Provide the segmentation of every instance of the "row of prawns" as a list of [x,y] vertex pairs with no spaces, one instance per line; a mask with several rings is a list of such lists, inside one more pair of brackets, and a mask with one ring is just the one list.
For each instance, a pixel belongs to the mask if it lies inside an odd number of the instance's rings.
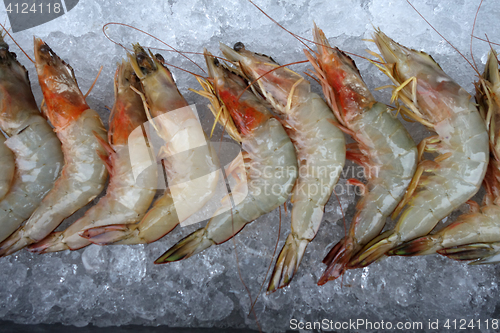
[[[311,84],[301,75],[277,63],[270,57],[249,51],[241,42],[231,48],[221,43],[224,62],[204,50],[209,78],[198,78],[203,89],[197,92],[208,99],[215,118],[242,148],[242,159],[226,167],[226,176],[237,183],[207,224],[181,240],[157,259],[156,263],[171,262],[187,258],[231,238],[248,223],[284,204],[292,196],[291,230],[278,257],[268,287],[269,293],[288,285],[297,271],[307,247],[319,230],[325,206],[339,178],[346,158],[365,168],[366,184],[354,179],[348,181],[362,189],[362,195],[348,233],[331,250],[323,261],[327,266],[318,284],[340,277],[347,269],[363,267],[385,255],[443,254],[455,259],[479,259],[484,263],[496,262],[500,254],[499,210],[500,180],[499,102],[496,98],[500,83],[496,54],[491,53],[485,73],[478,84],[479,111],[467,92],[453,81],[430,56],[401,46],[378,30],[373,37],[381,53],[379,68],[394,82],[393,97],[406,104],[399,110],[437,133],[417,145],[389,107],[376,101],[362,79],[353,60],[338,48],[331,47],[322,31],[314,26],[313,34],[318,50],[304,51],[322,88],[326,102],[311,90]],[[36,67],[44,99],[41,115],[34,100],[26,71],[2,39],[0,46],[0,127],[9,138],[0,142],[2,170],[0,181],[0,256],[8,255],[26,246],[30,251],[38,253],[80,249],[90,244],[137,244],[155,242],[210,202],[221,179],[216,151],[208,142],[195,114],[179,91],[162,58],[134,44],[134,52],[119,64],[115,77],[115,103],[110,115],[110,128],[107,134],[97,113],[89,108],[78,86],[72,69],[40,39],[35,39]],[[435,234],[428,236],[438,222],[472,197],[479,189],[483,178],[487,193],[483,207],[471,203],[471,212]],[[104,187],[109,173],[107,193],[79,219],[63,231],[53,232],[62,221],[95,198]],[[157,160],[163,165],[170,186],[154,201],[158,179]],[[153,132],[164,141],[156,157],[145,137]],[[392,214],[399,219],[394,229],[382,233],[387,217]],[[440,154],[432,160],[423,159],[424,152]],[[356,142],[346,145],[344,133]]]

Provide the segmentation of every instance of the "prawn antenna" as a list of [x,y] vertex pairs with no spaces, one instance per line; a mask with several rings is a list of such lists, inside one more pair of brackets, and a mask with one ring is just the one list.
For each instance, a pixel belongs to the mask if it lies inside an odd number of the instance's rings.
[[[258,327],[260,333],[262,333],[262,330],[256,313],[253,307],[254,301],[253,303],[251,292],[250,290],[244,281],[240,268],[238,255],[235,237],[234,236],[232,238],[233,242],[234,250],[237,269],[240,280],[242,283],[248,295],[250,300],[251,308],[250,312],[254,314],[255,320]],[[233,209],[235,206],[231,196],[231,203],[233,207],[231,209],[232,231],[233,236],[235,234],[234,226],[233,213]]]
[[[490,41],[486,33],[485,36],[485,41],[488,42],[488,43],[490,47],[491,52],[494,52],[493,46],[491,45],[500,45],[500,44],[494,43]],[[499,63],[500,65],[500,60],[499,62],[497,57],[497,63]]]
[[[153,50],[170,52],[174,52],[182,54],[189,54],[205,56],[202,52],[186,51],[168,49],[155,47],[143,46],[149,50]],[[174,67],[189,73],[195,76],[200,77],[204,77],[190,72],[181,68],[179,68],[165,62],[164,60],[158,59],[161,62],[166,65]],[[211,57],[228,62],[230,62],[229,60],[223,57],[219,56],[211,55]]]
[[[334,188],[333,194],[335,195],[335,196],[339,205],[340,210],[342,215],[345,236],[346,238],[348,233],[347,228],[346,221],[344,212],[342,206],[341,202]],[[343,283],[344,275],[342,272],[341,283],[341,288],[343,288]]]
[[315,52],[301,39],[305,39],[300,36],[290,31],[283,26],[274,19],[262,9],[258,6],[251,0],[247,0],[254,6],[268,18],[282,29],[290,34],[294,37],[312,52]]
[[122,44],[115,41],[107,35],[106,30],[107,26],[112,25],[119,25],[127,27],[138,31],[158,41],[163,44],[172,49],[172,51],[176,52],[185,58],[199,68],[202,72],[206,73],[201,66],[197,64],[197,63],[187,56],[182,52],[179,51],[159,38],[145,31],[138,28],[132,26],[128,24],[116,22],[109,22],[103,26],[103,32],[106,37],[109,40],[118,45],[128,50],[128,49],[123,46]]
[[[416,12],[438,35],[442,38],[460,55],[472,68],[480,77],[481,75],[477,68],[475,68],[473,64],[447,39],[423,16],[409,0],[405,0]],[[481,0],[481,2],[482,4],[482,0]],[[477,17],[477,12],[476,15]],[[475,25],[475,20],[474,23]]]
[[35,64],[35,62],[24,50],[17,42],[9,32],[8,29],[4,28],[6,27],[0,23],[0,25],[5,32],[19,48],[32,63]]
[[[261,293],[267,279],[267,277],[274,261],[274,260],[277,250],[280,238],[281,230],[282,215],[281,214],[281,205],[279,208],[279,217],[278,234],[271,260],[267,270],[265,276],[255,300],[251,306],[248,316],[251,314],[258,299]],[[285,214],[286,216],[286,202],[284,205]]]
[[481,38],[476,36],[473,36],[473,38],[489,43],[491,45],[493,45],[500,46],[500,43],[491,42],[488,38],[486,34],[485,35],[486,39]]
[[474,64],[474,67],[477,68],[477,65],[474,57],[473,48],[473,40],[474,32],[477,20],[478,14],[483,2],[483,0],[481,0],[479,5],[476,11],[474,19],[471,33],[470,44],[470,51],[472,60]]
[[178,66],[176,66],[170,63],[168,63],[163,60],[161,63],[168,67],[175,68],[185,72],[192,75],[196,77],[198,77],[206,79],[204,76],[200,75],[185,69]]
[[[274,19],[261,8],[257,5],[251,0],[247,0],[268,18],[282,29],[290,34],[300,42],[313,53],[315,53],[315,51],[308,46],[308,45],[303,42],[306,41],[313,44],[321,46],[324,46],[331,49],[335,48],[331,46],[326,46],[322,44],[312,40],[306,38],[296,34],[290,31],[283,26]],[[368,61],[372,62],[374,61],[370,59],[364,56],[359,55],[351,52],[343,51],[344,53],[357,57],[361,58]],[[377,60],[373,62],[379,63]]]
[[342,206],[342,205],[339,198],[337,194],[334,189],[333,193],[335,196],[339,205],[339,206],[341,213],[343,221],[344,230],[346,237],[347,235],[347,226],[344,212]]
[[87,92],[84,96],[84,98],[85,100],[94,87],[102,71],[103,67],[102,65],[101,65],[99,70],[92,84]]

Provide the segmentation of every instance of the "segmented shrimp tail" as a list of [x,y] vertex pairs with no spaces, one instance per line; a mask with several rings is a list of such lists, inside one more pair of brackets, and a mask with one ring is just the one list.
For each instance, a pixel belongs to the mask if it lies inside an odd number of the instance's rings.
[[410,256],[420,255],[424,255],[434,253],[438,250],[439,239],[435,237],[429,236],[424,236],[402,244],[387,252],[387,255]]
[[[348,266],[351,260],[359,249],[354,247],[347,244],[343,241],[340,241],[330,252],[325,258],[322,262],[328,265],[324,272],[320,278],[317,284],[319,285],[323,285],[329,281],[334,280],[338,278],[344,273]],[[333,251],[335,253],[333,256]]]
[[28,239],[23,237],[23,233],[18,231],[14,233],[8,238],[1,243],[0,244],[0,257],[2,257],[7,256],[18,251],[24,247],[29,244]]
[[387,232],[380,235],[373,241],[366,246],[354,256],[354,258],[350,261],[349,266],[351,268],[362,268],[367,266],[377,260],[381,258],[387,252],[393,248],[395,244],[389,237],[392,233],[392,231],[389,233]]
[[497,252],[489,256],[473,262],[469,263],[469,265],[475,265],[492,264],[496,264],[500,263],[500,252]]
[[155,261],[155,264],[160,264],[168,262],[178,261],[187,258],[200,252],[215,244],[214,242],[206,237],[204,228],[200,228],[180,241],[168,250],[160,257]]
[[87,229],[79,233],[80,236],[87,239],[91,242],[95,244],[101,245],[118,244],[126,244],[126,240],[130,238],[135,235],[135,230],[137,229],[135,225],[118,224],[116,225],[111,225]]
[[344,247],[345,238],[342,238],[329,252],[325,257],[322,262],[323,263],[327,265],[330,265],[337,255],[340,250]]
[[62,242],[63,237],[62,232],[53,232],[39,242],[38,242],[27,247],[27,250],[33,253],[42,254],[52,252],[56,252],[70,249],[66,243]]
[[274,292],[278,289],[288,286],[293,278],[299,266],[309,241],[304,239],[296,239],[290,234],[287,238],[285,243],[277,259],[268,287],[267,292],[270,293]]
[[[498,252],[498,248],[486,243],[477,243],[475,244],[471,244],[448,248],[443,249],[436,251],[440,254],[452,259],[460,261],[482,259],[471,264],[494,263],[500,260],[495,254]],[[495,257],[495,260],[490,260]]]

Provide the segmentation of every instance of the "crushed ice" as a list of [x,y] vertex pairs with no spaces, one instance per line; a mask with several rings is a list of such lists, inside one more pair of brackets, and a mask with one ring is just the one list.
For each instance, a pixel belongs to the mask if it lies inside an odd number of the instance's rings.
[[[60,323],[82,326],[92,323],[99,326],[134,324],[181,326],[256,327],[254,316],[248,316],[250,301],[239,277],[235,255],[236,248],[242,277],[255,299],[272,258],[279,227],[279,212],[274,211],[251,224],[232,241],[210,249],[188,260],[164,265],[154,265],[153,261],[177,240],[193,231],[198,225],[179,228],[159,242],[145,246],[111,246],[106,248],[93,245],[83,250],[37,256],[24,251],[0,260],[0,319],[24,323]],[[290,319],[313,321],[326,318],[338,321],[361,318],[375,320],[482,319],[498,316],[497,302],[499,266],[470,266],[435,256],[415,258],[387,258],[362,270],[349,271],[343,279],[318,288],[316,283],[324,267],[321,261],[326,251],[344,235],[343,211],[348,224],[353,215],[356,198],[353,193],[339,193],[337,198],[333,195],[327,206],[323,224],[316,239],[309,246],[298,273],[290,287],[270,295],[261,294],[254,309],[264,331],[282,331],[288,328]],[[81,88],[86,93],[102,64],[104,69],[87,101],[107,123],[108,113],[105,106],[113,105],[113,78],[116,62],[125,55],[125,51],[105,38],[100,29],[107,22],[123,22],[150,32],[180,50],[202,51],[203,46],[216,53],[219,40],[230,45],[242,40],[250,49],[270,55],[281,64],[304,59],[301,44],[265,17],[246,1],[234,0],[154,0],[143,6],[131,0],[117,2],[81,0],[75,8],[62,17],[32,29],[14,34],[18,42],[31,54],[33,34],[41,37],[64,59],[72,65]],[[366,41],[375,27],[379,27],[398,42],[430,53],[457,82],[472,92],[475,73],[463,58],[429,27],[405,1],[365,0],[328,1],[324,0],[274,1],[258,1],[265,11],[294,32],[310,39],[313,20],[323,29],[332,43],[347,51],[366,56],[365,49],[375,47]],[[470,34],[477,5],[476,1],[414,1],[420,12],[470,60]],[[204,128],[210,129],[213,118],[205,107],[207,102],[187,90],[198,86],[194,77],[173,68],[181,91],[191,103],[197,103]],[[496,2],[484,2],[476,28],[476,35],[496,37],[500,34],[497,18],[500,13]],[[161,48],[165,46],[135,31],[124,27],[110,26],[107,31],[111,37],[125,45],[135,42]],[[365,60],[355,58],[361,73],[371,89],[388,84],[387,79]],[[185,59],[171,52],[161,51],[169,63],[202,74],[199,69]],[[10,43],[20,60],[29,69],[36,99],[42,101],[33,65]],[[489,47],[486,43],[474,40],[474,55],[481,68]],[[289,229],[289,216],[282,211],[279,250]],[[419,124],[406,124],[417,142],[428,134]],[[390,94],[385,90],[374,94],[383,101],[388,102]],[[301,72],[309,66],[299,65],[292,68]],[[201,56],[191,55],[196,62],[203,64]],[[79,211],[66,225],[81,216]]]

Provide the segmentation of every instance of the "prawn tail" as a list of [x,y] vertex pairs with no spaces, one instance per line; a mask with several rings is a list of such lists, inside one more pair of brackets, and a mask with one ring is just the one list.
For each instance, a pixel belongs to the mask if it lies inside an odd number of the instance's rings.
[[268,294],[274,292],[278,289],[288,286],[293,278],[300,264],[306,248],[310,241],[306,239],[295,239],[292,234],[289,234],[276,262],[267,290]]
[[439,248],[439,239],[435,237],[429,236],[424,236],[402,244],[387,252],[387,255],[408,256],[425,255],[435,253]]
[[[328,265],[319,280],[317,284],[319,285],[323,285],[329,281],[334,280],[338,278],[344,273],[348,266],[351,260],[356,253],[359,248],[354,247],[352,243],[350,244],[344,241],[340,241],[330,252],[325,258],[323,262]],[[330,254],[335,251],[335,256]]]
[[200,228],[191,234],[181,240],[167,251],[155,261],[155,264],[160,264],[168,262],[178,261],[184,259],[186,259],[202,251],[215,244],[213,241],[206,237],[206,231],[204,228]]
[[469,265],[475,265],[492,264],[496,264],[500,263],[500,252],[497,252],[489,256],[476,261],[469,263]]
[[30,243],[29,239],[22,236],[22,232],[18,231],[13,233],[10,237],[6,239],[1,243],[0,244],[0,257],[2,257],[7,256],[16,252],[20,250],[24,247],[28,245]]
[[[489,244],[485,243],[477,243],[475,244],[471,244],[447,248],[442,249],[437,251],[438,253],[447,257],[454,260],[463,261],[470,260],[474,260],[481,259],[471,264],[480,264],[493,263],[499,260],[496,255],[499,249],[493,247]],[[496,258],[493,260],[491,259]]]
[[101,245],[120,244],[125,244],[126,240],[131,237],[135,235],[136,225],[118,224],[116,225],[111,225],[92,228],[87,229],[79,233],[79,235],[84,238],[95,244]]
[[390,236],[392,237],[393,231],[391,230],[380,235],[373,241],[368,244],[360,251],[353,257],[349,263],[349,268],[362,268],[367,266],[380,258],[394,247],[395,245]]
[[42,254],[52,252],[57,252],[70,249],[66,243],[62,242],[63,236],[62,232],[53,232],[46,237],[40,241],[27,247],[27,250],[33,253]]
[[323,263],[327,265],[330,265],[335,258],[336,258],[338,253],[344,246],[345,238],[342,238],[329,252],[325,257],[322,262]]

